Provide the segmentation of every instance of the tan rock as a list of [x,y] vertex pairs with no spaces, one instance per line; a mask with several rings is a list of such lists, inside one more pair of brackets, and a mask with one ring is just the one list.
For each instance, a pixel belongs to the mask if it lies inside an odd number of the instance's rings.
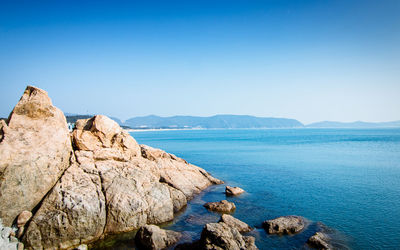
[[173,202],[173,209],[175,213],[182,209],[187,203],[187,199],[185,195],[179,190],[170,186],[165,184],[168,188],[170,193],[171,198]]
[[54,185],[68,166],[72,152],[70,137],[65,117],[61,111],[52,105],[52,103],[46,92],[40,89],[34,87],[28,86],[20,100],[15,107],[10,116],[7,124],[1,120],[3,137],[0,143],[0,174],[1,178],[0,187],[0,216],[3,220],[4,225],[11,226],[11,224],[21,212],[25,210],[30,211],[39,203],[46,194]]
[[235,228],[230,226],[223,222],[217,223],[210,223],[205,225],[203,229],[199,243],[201,249],[229,249],[236,250],[255,249],[259,249],[254,245],[255,241],[254,237],[248,236],[242,236],[239,231]]
[[164,249],[169,246],[175,244],[182,237],[181,233],[169,230],[164,230],[155,225],[146,225],[141,227],[138,231],[136,235],[135,240],[138,245],[144,249],[152,249],[156,250],[160,249]]
[[86,173],[76,163],[68,169],[43,202],[41,206],[32,219],[23,237],[26,248],[31,249],[54,248],[69,248],[80,244],[80,242],[89,242],[99,238],[103,233],[106,221],[106,213],[105,198],[102,191],[101,180],[99,176]]
[[16,237],[20,239],[23,235],[25,229],[24,226],[20,226],[22,227],[18,227],[17,235],[18,236]]
[[227,224],[229,226],[235,228],[241,233],[249,232],[252,231],[252,228],[247,224],[237,219],[232,216],[227,214],[223,214],[221,217],[219,222],[223,222]]
[[328,250],[333,248],[328,244],[329,238],[326,234],[325,234],[321,232],[316,232],[314,235],[309,238],[307,242],[310,247],[323,250]]
[[228,202],[227,200],[223,200],[219,202],[209,202],[204,204],[204,208],[205,207],[210,210],[213,211],[224,213],[229,213],[233,212],[236,208],[235,204],[232,202]]
[[17,244],[17,250],[24,250],[24,244],[20,242]]
[[17,226],[19,227],[23,227],[29,220],[32,216],[32,212],[28,211],[24,210],[26,211],[22,211],[19,215],[17,219]]
[[226,186],[225,192],[227,195],[234,196],[239,195],[245,192],[244,190],[238,187],[236,187]]
[[300,216],[295,216],[291,215],[293,216],[283,216],[272,220],[268,220],[263,222],[263,226],[267,232],[267,233],[272,234],[294,234],[300,232],[305,226],[306,222],[304,218]]
[[192,196],[209,186],[221,182],[199,167],[189,164],[184,160],[161,150],[138,145],[135,140],[116,123],[107,117],[99,115],[85,120],[78,120],[71,139],[63,113],[54,107],[44,91],[29,86],[11,115],[8,123],[1,121],[0,154],[0,216],[10,225],[22,211],[36,211],[28,223],[24,226],[29,216],[21,216],[19,233],[27,249],[56,248],[65,249],[94,241],[107,234],[112,234],[134,230],[146,224],[157,224],[172,220],[174,213],[182,208]]
[[213,177],[203,169],[188,163],[184,160],[173,155],[165,152],[159,149],[155,149],[141,144],[142,156],[148,160],[156,162],[158,167],[157,171],[160,176],[160,181],[168,184],[184,193],[187,198],[191,199],[194,195],[199,193],[207,187],[213,184],[221,184],[223,182]]

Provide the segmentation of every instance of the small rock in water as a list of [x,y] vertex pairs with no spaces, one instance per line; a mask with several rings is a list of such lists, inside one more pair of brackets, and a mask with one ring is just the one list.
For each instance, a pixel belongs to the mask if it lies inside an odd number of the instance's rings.
[[304,218],[300,216],[283,216],[272,220],[268,220],[263,222],[263,226],[267,232],[267,233],[272,234],[294,234],[299,232],[304,228],[306,223]]
[[202,232],[200,241],[200,245],[201,249],[258,249],[255,244],[255,238],[251,236],[245,236],[241,235],[239,231],[235,228],[231,227],[227,224],[223,222],[217,223],[210,223],[205,225]]
[[314,248],[324,250],[332,249],[328,243],[329,239],[329,237],[325,234],[321,232],[316,232],[314,235],[309,238],[307,242],[309,246],[313,247]]
[[227,195],[234,196],[239,195],[245,192],[244,190],[238,187],[236,187],[226,186],[225,192]]
[[228,202],[227,200],[223,200],[219,202],[209,202],[204,204],[203,206],[212,211],[220,212],[225,213],[229,213],[233,212],[236,208],[235,204],[232,202]]
[[248,232],[252,231],[252,228],[247,224],[237,219],[230,215],[226,214],[224,214],[223,216],[222,214],[220,221],[218,222],[223,222],[227,224],[229,226],[235,228],[241,233]]
[[163,249],[178,242],[182,235],[181,233],[170,230],[166,230],[162,229],[155,225],[145,225],[140,228],[136,235],[135,240],[137,244],[145,249]]

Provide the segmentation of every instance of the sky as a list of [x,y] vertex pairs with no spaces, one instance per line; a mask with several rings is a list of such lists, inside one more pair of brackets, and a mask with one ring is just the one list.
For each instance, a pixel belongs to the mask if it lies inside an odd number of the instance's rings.
[[183,115],[208,116],[219,114],[242,114],[269,117],[293,118],[305,123],[329,120],[349,122],[360,120],[374,122],[400,120],[400,0],[344,0],[320,1],[282,0],[248,1],[223,0],[206,1],[38,1],[0,0],[0,117],[7,117],[19,99],[27,85],[33,85],[46,90],[56,106],[65,112],[81,114],[104,114],[122,119],[153,114],[162,116]]

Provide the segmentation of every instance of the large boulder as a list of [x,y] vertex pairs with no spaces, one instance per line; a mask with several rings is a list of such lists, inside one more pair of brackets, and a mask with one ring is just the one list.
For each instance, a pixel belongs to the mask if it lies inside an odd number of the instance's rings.
[[203,206],[209,210],[222,213],[229,213],[233,212],[236,208],[235,204],[233,202],[229,202],[226,200],[221,200],[223,201],[215,202],[208,202],[203,205]]
[[61,111],[53,105],[50,99],[45,91],[35,87],[28,86],[21,98],[11,113],[7,122],[1,120],[0,131],[0,218],[2,218],[4,226],[10,226],[22,211],[30,211],[39,204],[43,198],[55,184],[63,173],[69,167],[72,150],[70,138],[65,117]]
[[136,244],[141,248],[146,249],[154,249],[152,250],[164,249],[171,245],[175,244],[181,238],[182,234],[171,230],[166,230],[162,229],[155,225],[145,225],[140,228],[137,233],[135,237]]
[[280,217],[270,220],[264,221],[262,225],[269,234],[294,234],[300,232],[305,227],[306,223],[306,219],[300,216],[296,216],[290,215],[292,216],[284,216]]
[[249,225],[244,222],[237,219],[232,216],[227,214],[223,214],[220,219],[219,222],[223,222],[227,224],[229,226],[235,228],[241,233],[249,232],[253,230]]

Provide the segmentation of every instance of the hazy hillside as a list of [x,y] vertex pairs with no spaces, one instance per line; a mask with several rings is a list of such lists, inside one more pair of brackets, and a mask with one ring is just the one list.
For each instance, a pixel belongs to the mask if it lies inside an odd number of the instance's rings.
[[293,119],[279,118],[264,118],[245,115],[219,115],[208,117],[186,116],[158,117],[160,116],[150,115],[151,116],[137,117],[129,119],[123,124],[135,128],[282,128],[303,127],[304,125],[298,121]]
[[[65,113],[66,118],[68,123],[74,123],[79,119],[87,119],[93,117],[93,115],[82,115],[69,113]],[[119,125],[123,125],[122,121],[120,119],[113,117],[109,117],[113,120],[116,121]]]
[[393,127],[400,127],[400,121],[384,122],[375,123],[365,122],[360,121],[345,123],[347,122],[322,121],[324,122],[318,122],[307,125],[306,126],[306,127],[315,128],[374,128]]

